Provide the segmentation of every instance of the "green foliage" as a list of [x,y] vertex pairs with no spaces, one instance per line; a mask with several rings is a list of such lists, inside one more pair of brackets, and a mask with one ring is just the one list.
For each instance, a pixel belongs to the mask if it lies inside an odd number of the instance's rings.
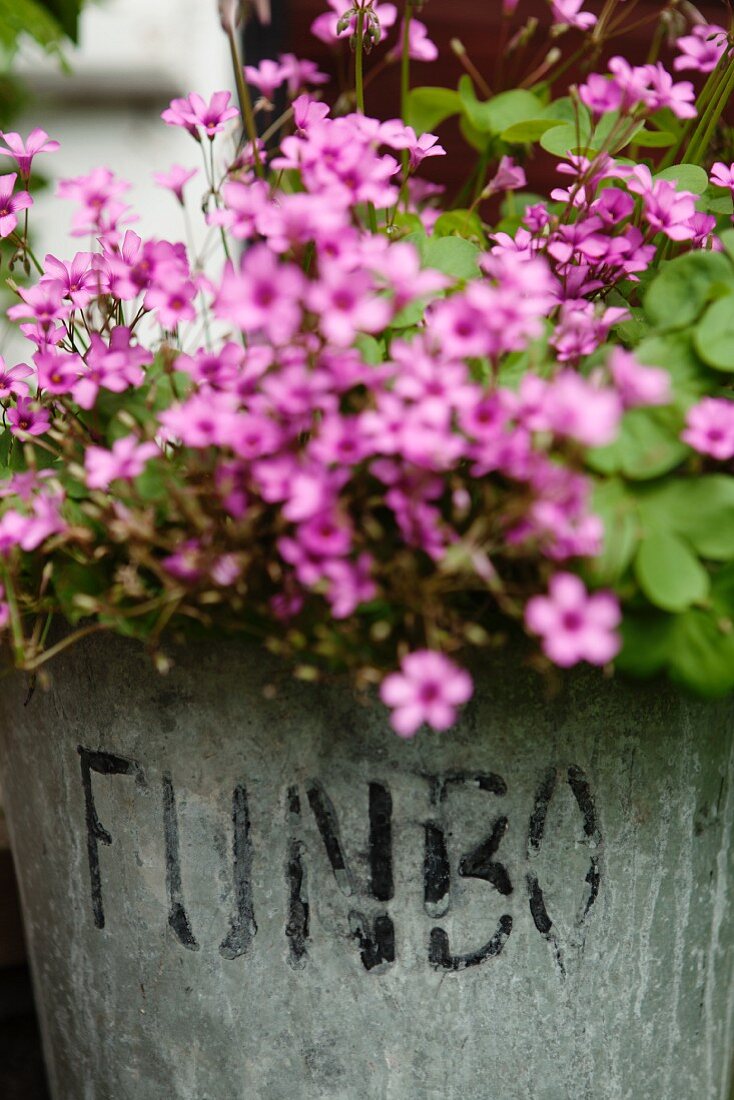
[[[695,251],[662,263],[643,300],[648,332],[633,349],[640,362],[665,368],[671,377],[671,402],[665,407],[633,409],[625,415],[620,436],[611,446],[593,451],[589,462],[598,475],[593,505],[604,524],[605,542],[603,554],[587,568],[592,583],[613,585],[627,600],[619,668],[645,677],[666,671],[675,681],[705,696],[719,696],[734,689],[734,478],[725,472],[693,476],[682,466],[690,452],[680,438],[686,409],[703,396],[728,392],[725,387],[734,369],[734,231],[723,232],[724,253]],[[668,174],[701,193],[700,181],[692,174]]]
[[441,87],[420,87],[410,91],[407,104],[407,118],[409,123],[419,134],[432,131],[446,119],[461,112],[462,108],[462,102],[457,92]]
[[608,446],[591,450],[589,460],[591,467],[601,473],[614,474],[621,473],[630,479],[641,480],[656,478],[674,469],[686,455],[688,449],[680,440],[680,433],[683,427],[683,416],[673,407],[633,408],[624,417],[621,430],[616,440]]
[[722,291],[734,290],[734,270],[726,258],[719,253],[695,251],[683,255],[666,263],[649,287],[645,300],[645,310],[652,323],[662,329],[684,328],[697,319],[708,302]]
[[705,599],[709,591],[709,576],[690,547],[682,539],[667,531],[651,531],[643,538],[635,560],[635,572],[642,591],[655,606],[667,611],[681,611]]
[[424,266],[435,269],[455,279],[469,279],[479,274],[478,259],[480,252],[479,246],[468,240],[457,236],[424,237],[410,238],[419,248]]
[[480,101],[477,97],[470,76],[463,76],[459,83],[459,95],[463,111],[471,124],[479,132],[498,136],[512,127],[538,119],[543,110],[543,103],[530,92],[518,89],[501,93],[485,101]]
[[0,0],[0,44],[10,55],[14,52],[21,38],[25,35],[33,39],[46,50],[58,53],[65,39],[76,41],[78,30],[78,19],[84,0]]
[[715,369],[730,373],[734,372],[734,287],[732,287],[732,293],[720,298],[709,306],[697,327],[694,336],[695,347],[702,360]]
[[708,175],[703,168],[696,164],[680,163],[656,173],[655,179],[664,179],[675,182],[678,190],[685,190],[701,196],[708,188]]

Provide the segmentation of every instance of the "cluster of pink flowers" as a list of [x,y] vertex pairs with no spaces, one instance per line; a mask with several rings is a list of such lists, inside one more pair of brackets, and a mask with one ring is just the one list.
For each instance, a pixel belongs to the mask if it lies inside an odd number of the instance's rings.
[[595,117],[611,111],[637,112],[644,116],[666,108],[679,118],[687,119],[696,117],[694,85],[689,81],[675,82],[670,74],[660,62],[632,67],[622,56],[615,56],[608,62],[609,75],[592,74],[579,87],[579,97]]
[[[105,595],[83,605],[111,618],[141,604],[166,619],[174,611],[205,619],[213,608],[252,619],[274,646],[283,640],[303,656],[303,637],[335,661],[329,629],[341,629],[358,666],[364,636],[377,637],[381,694],[400,736],[411,737],[422,723],[446,730],[472,691],[471,677],[453,661],[466,600],[495,603],[541,641],[546,658],[560,666],[609,663],[619,650],[620,603],[610,591],[590,592],[572,569],[601,550],[605,530],[592,508],[585,452],[614,443],[626,410],[670,403],[670,375],[620,347],[604,354],[609,333],[630,314],[605,300],[614,287],[637,282],[663,244],[709,246],[716,219],[697,210],[697,196],[644,167],[602,156],[572,155],[558,167],[564,179],[548,201],[529,204],[515,233],[494,232],[485,251],[468,245],[474,270],[424,262],[418,244],[400,232],[400,218],[419,219],[428,242],[436,219],[431,187],[415,176],[425,160],[446,154],[436,135],[352,112],[337,116],[303,89],[327,79],[314,65],[287,54],[244,71],[261,96],[255,110],[268,114],[281,87],[292,100],[293,125],[275,153],[226,145],[237,110],[226,91],[175,99],[162,117],[202,146],[207,223],[225,242],[221,259],[207,267],[180,242],[140,238],[123,197],[129,186],[105,168],[59,184],[58,195],[75,203],[71,233],[91,238],[88,248],[67,260],[47,255],[34,285],[20,289],[11,313],[29,342],[29,364],[0,365],[0,399],[9,433],[58,462],[15,474],[2,491],[0,552],[9,562],[22,551],[62,552],[111,572]],[[694,115],[692,84],[675,82],[660,64],[633,67],[614,57],[608,77],[591,76],[579,93],[591,113],[672,111],[681,120]],[[723,462],[734,457],[734,403],[709,397],[690,409],[683,439],[703,455]],[[27,140],[4,135],[19,172],[5,177],[0,200],[0,236],[16,236],[33,155],[57,148],[41,130]],[[353,32],[351,9],[341,0],[313,26],[328,42]],[[486,195],[524,187],[524,170],[506,155],[492,177]],[[552,0],[553,19],[584,31],[596,22],[575,0]],[[183,206],[197,169],[176,166],[155,178]],[[434,48],[422,23],[411,21],[410,56],[428,60]],[[373,8],[384,31],[398,18],[393,4]],[[732,170],[720,163],[711,181],[734,190]],[[705,50],[680,44],[705,72]],[[276,177],[290,180],[281,188],[262,172],[261,157]]]

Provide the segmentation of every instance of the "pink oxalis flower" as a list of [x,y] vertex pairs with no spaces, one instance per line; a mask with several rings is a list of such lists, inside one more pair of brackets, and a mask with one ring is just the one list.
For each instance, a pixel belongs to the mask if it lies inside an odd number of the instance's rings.
[[93,445],[88,447],[85,458],[86,484],[91,489],[107,489],[112,481],[119,479],[132,480],[143,472],[146,462],[160,453],[158,446],[152,442],[140,443],[136,436],[132,435],[115,440],[110,451]]
[[734,458],[734,401],[727,398],[706,397],[689,409],[686,418],[686,426],[681,438],[698,452],[721,461],[726,461]]
[[14,190],[17,174],[7,174],[0,177],[0,237],[4,238],[10,235],[17,228],[18,220],[17,214],[21,211],[27,209],[33,205],[33,201],[29,193],[24,191],[14,193]]
[[622,618],[618,600],[611,592],[603,591],[589,595],[581,579],[572,574],[560,572],[551,578],[548,595],[533,596],[526,605],[525,622],[528,629],[542,638],[543,650],[553,663],[562,667],[570,667],[582,661],[597,665],[605,665],[618,653],[621,643],[616,630]]
[[448,730],[456,721],[457,709],[470,699],[473,689],[471,677],[442,653],[425,649],[414,651],[403,658],[399,672],[391,673],[383,680],[380,690],[381,699],[392,710],[391,721],[394,729],[402,737],[411,738],[424,723],[439,731]]
[[58,151],[60,147],[59,141],[49,139],[49,135],[42,129],[36,128],[29,135],[25,142],[17,132],[0,132],[0,139],[5,143],[6,148],[0,147],[0,155],[12,157],[17,163],[20,176],[26,182],[30,176],[33,159],[40,153],[49,153]]

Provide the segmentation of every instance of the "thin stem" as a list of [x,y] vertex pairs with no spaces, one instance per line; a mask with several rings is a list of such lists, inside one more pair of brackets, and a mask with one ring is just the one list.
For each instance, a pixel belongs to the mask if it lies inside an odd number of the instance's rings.
[[264,178],[264,169],[260,155],[258,141],[258,136],[249,89],[244,74],[244,56],[240,56],[237,33],[233,26],[229,26],[226,31],[228,39],[241,113],[245,130],[252,146],[256,174],[261,178]]
[[734,64],[730,59],[728,67],[724,74],[717,90],[692,136],[686,152],[686,158],[688,162],[698,164],[708,149],[717,125],[734,89]]
[[410,89],[410,33],[413,16],[413,0],[406,0],[403,29],[401,63],[401,115],[405,125],[409,124],[408,109],[408,100]]
[[50,660],[64,650],[89,635],[110,629],[103,624],[95,623],[81,629],[69,635],[53,646],[36,657],[21,662],[20,667],[25,671],[34,671],[43,664]]
[[364,12],[361,8],[357,14],[356,48],[355,59],[355,91],[357,110],[360,114],[365,115],[364,82],[363,60],[364,54]]
[[687,120],[680,133],[679,139],[674,146],[670,148],[660,163],[658,170],[662,170],[678,162],[684,144],[689,141],[692,133],[701,122],[718,88],[719,82],[727,67],[727,58],[725,53],[709,75],[695,103],[699,114],[697,119]]
[[487,99],[492,98],[493,93],[490,87],[479,71],[469,57],[463,44],[459,39],[455,38],[451,42],[451,49],[464,69]]
[[5,596],[8,606],[13,647],[16,664],[22,661],[25,650],[25,640],[14,587],[9,568],[4,563],[0,563],[0,569],[5,591]]
[[44,274],[44,270],[33,251],[28,244],[27,238],[23,238],[14,232],[10,238],[24,252],[34,265],[38,273],[42,275]]
[[[360,114],[365,115],[364,82],[364,69],[363,65],[365,17],[364,11],[360,9],[357,14],[355,69],[355,91],[357,110]],[[377,234],[377,221],[375,208],[373,202],[367,203],[369,227],[372,234]]]

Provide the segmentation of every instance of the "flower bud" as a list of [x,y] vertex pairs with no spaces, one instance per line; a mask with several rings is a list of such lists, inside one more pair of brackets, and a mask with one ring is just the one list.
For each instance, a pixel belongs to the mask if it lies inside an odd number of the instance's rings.
[[[218,5],[221,24],[226,33],[232,33],[240,24],[248,13],[248,0],[218,0]],[[269,24],[271,20],[270,0],[251,0],[260,23]]]

